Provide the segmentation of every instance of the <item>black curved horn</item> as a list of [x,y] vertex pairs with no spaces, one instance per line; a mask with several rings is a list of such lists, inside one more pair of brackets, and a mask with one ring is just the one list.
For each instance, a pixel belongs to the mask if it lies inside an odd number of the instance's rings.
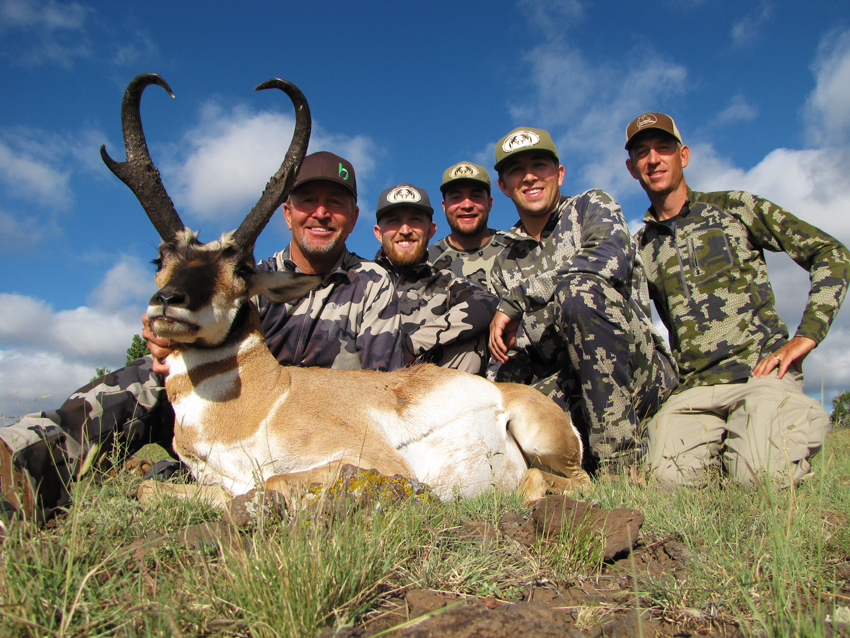
[[125,92],[122,104],[122,128],[126,152],[126,161],[119,163],[111,159],[105,150],[105,146],[101,146],[100,153],[107,167],[131,189],[143,207],[163,241],[169,241],[184,227],[162,183],[159,172],[150,157],[142,127],[140,113],[140,100],[144,89],[151,84],[159,84],[173,99],[174,95],[167,83],[156,73],[145,73],[137,76],[130,82]]
[[255,90],[278,88],[289,96],[295,109],[296,119],[293,137],[285,157],[279,169],[267,184],[262,196],[233,235],[240,246],[252,245],[268,222],[274,212],[288,196],[305,155],[311,132],[311,119],[309,107],[303,93],[293,84],[283,79],[273,78],[257,86]]

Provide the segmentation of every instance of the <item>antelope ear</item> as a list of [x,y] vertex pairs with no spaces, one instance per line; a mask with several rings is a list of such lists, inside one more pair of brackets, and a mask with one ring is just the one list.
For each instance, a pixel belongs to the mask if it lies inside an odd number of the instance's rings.
[[269,272],[260,271],[254,274],[251,280],[251,296],[261,295],[271,302],[282,303],[294,300],[302,297],[312,290],[319,286],[323,279],[322,275],[310,275],[302,273],[293,273],[285,271]]

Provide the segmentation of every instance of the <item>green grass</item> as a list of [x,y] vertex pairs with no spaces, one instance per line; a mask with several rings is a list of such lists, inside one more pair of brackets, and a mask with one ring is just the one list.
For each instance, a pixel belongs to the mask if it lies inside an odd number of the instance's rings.
[[[531,586],[567,587],[596,577],[601,565],[601,539],[586,530],[526,546],[496,530],[506,514],[529,515],[516,496],[495,492],[478,498],[441,504],[415,501],[346,508],[288,517],[269,509],[248,529],[191,548],[177,534],[189,525],[221,525],[221,513],[197,501],[169,501],[145,509],[133,497],[141,478],[132,472],[102,473],[94,470],[73,486],[74,505],[67,514],[41,530],[25,523],[13,524],[0,550],[0,635],[14,636],[312,636],[322,627],[352,624],[374,613],[382,602],[406,588],[428,588],[464,597],[491,597],[508,601],[522,600]],[[630,507],[645,513],[644,538],[675,538],[689,549],[694,561],[678,573],[652,577],[633,566],[628,603],[676,623],[687,617],[738,623],[746,635],[817,636],[825,632],[825,617],[850,604],[836,586],[832,566],[850,559],[850,480],[850,429],[832,433],[816,461],[814,474],[799,487],[765,486],[749,492],[719,477],[706,489],[667,491],[621,482],[596,482],[581,495],[607,508]],[[579,610],[578,624],[589,626],[605,616],[606,610],[589,607]]]

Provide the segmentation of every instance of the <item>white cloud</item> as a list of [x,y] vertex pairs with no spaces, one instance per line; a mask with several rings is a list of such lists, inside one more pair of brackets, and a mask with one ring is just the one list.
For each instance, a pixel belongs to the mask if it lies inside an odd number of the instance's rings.
[[145,303],[153,294],[157,288],[154,283],[151,269],[139,259],[131,257],[122,256],[116,264],[106,274],[97,289],[91,294],[90,299],[99,310],[106,311],[117,311],[131,304]]
[[[172,193],[178,212],[186,211],[197,219],[238,224],[259,198],[268,180],[279,168],[290,142],[294,128],[294,116],[264,111],[253,111],[242,105],[226,111],[216,104],[210,103],[201,109],[200,123],[183,137],[189,156],[163,161],[161,168],[166,180],[176,184]],[[370,177],[374,170],[377,147],[369,137],[327,134],[315,121],[308,153],[327,150],[345,157],[354,164],[359,184]]]
[[758,109],[747,102],[742,95],[738,94],[733,97],[729,104],[729,106],[719,113],[714,119],[714,124],[724,125],[744,121],[753,121],[758,115]]
[[821,45],[818,57],[812,66],[816,79],[816,87],[808,98],[804,109],[804,116],[808,125],[808,132],[815,144],[826,145],[846,144],[850,139],[850,31],[827,37]]
[[772,8],[766,0],[762,0],[759,4],[757,8],[753,9],[749,14],[734,22],[731,28],[730,33],[733,45],[737,47],[750,46],[755,45],[759,38],[761,28],[769,18],[772,12]]
[[11,50],[19,63],[31,66],[50,62],[69,69],[74,58],[86,57],[91,54],[90,44],[85,34],[85,22],[93,10],[78,3],[61,3],[54,0],[0,0],[0,32],[14,32],[18,37],[14,38],[6,37],[7,50]]
[[[91,296],[95,303],[93,307],[83,306],[70,310],[56,311],[42,300],[15,294],[0,294],[0,376],[0,416],[7,418],[35,409],[56,408],[74,390],[89,381],[96,368],[104,366],[114,370],[124,365],[126,353],[133,335],[141,332],[141,318],[147,299],[153,291],[150,275],[139,261],[124,257],[105,275],[101,283]],[[51,395],[49,399],[39,399],[43,395]]]
[[0,140],[0,178],[11,194],[29,201],[33,201],[41,205],[67,208],[72,197],[69,185],[69,173],[51,165],[44,156],[34,156],[31,152],[37,148],[14,148],[7,143]]

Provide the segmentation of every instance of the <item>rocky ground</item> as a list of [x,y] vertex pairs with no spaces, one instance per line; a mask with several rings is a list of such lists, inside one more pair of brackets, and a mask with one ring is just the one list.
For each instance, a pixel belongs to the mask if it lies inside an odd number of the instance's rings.
[[[635,509],[604,510],[586,501],[578,501],[565,496],[549,496],[538,502],[527,517],[514,513],[503,514],[498,526],[471,522],[460,531],[463,538],[482,543],[513,541],[527,548],[539,542],[564,542],[560,539],[590,530],[604,538],[604,565],[599,572],[575,579],[576,585],[562,589],[547,581],[528,586],[519,599],[509,602],[486,597],[462,598],[437,590],[408,589],[394,592],[358,626],[322,630],[320,638],[357,638],[377,635],[399,637],[490,637],[549,636],[630,637],[745,636],[748,631],[720,609],[710,614],[696,609],[665,611],[647,599],[645,584],[654,580],[672,582],[686,580],[688,569],[697,557],[676,537],[659,538],[640,533],[645,516]],[[178,540],[196,548],[226,539],[240,543],[239,528],[250,525],[253,493],[227,503],[228,522],[194,526],[183,531]],[[400,497],[423,491],[423,485],[411,487],[399,477],[386,478],[373,472],[370,481],[382,490],[391,489]],[[832,566],[835,580],[841,584],[839,594],[850,601],[850,562]],[[363,471],[350,467],[341,482],[349,488],[363,480]],[[833,623],[829,636],[850,636],[850,617],[846,623]],[[152,547],[152,539],[144,540],[145,546]]]

